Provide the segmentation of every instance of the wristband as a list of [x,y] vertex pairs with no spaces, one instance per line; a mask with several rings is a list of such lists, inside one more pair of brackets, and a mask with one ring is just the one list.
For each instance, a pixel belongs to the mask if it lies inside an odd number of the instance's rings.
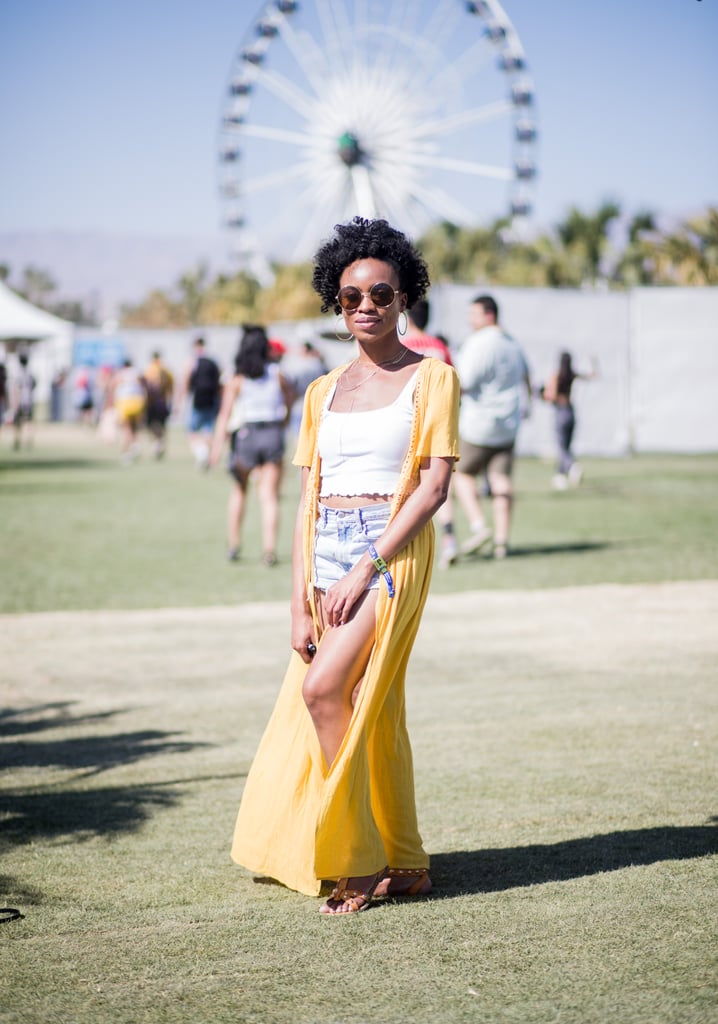
[[386,562],[382,556],[380,556],[373,544],[369,544],[368,551],[372,562],[375,568],[384,578],[386,582],[389,597],[393,599],[395,592],[394,583]]

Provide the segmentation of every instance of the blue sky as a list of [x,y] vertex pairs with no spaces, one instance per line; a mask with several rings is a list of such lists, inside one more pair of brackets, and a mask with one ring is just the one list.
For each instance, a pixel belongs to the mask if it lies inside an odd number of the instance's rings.
[[[231,60],[261,5],[245,0],[206,0],[203,4],[169,0],[5,0],[0,7],[0,232],[93,231],[156,236],[210,236],[218,230],[219,208],[216,192],[218,123]],[[536,200],[536,221],[547,226],[559,219],[571,203],[588,209],[607,197],[616,197],[628,212],[647,207],[672,220],[718,202],[718,2],[714,0],[600,0],[505,0],[504,6],[519,34],[535,81],[540,127],[539,178]]]

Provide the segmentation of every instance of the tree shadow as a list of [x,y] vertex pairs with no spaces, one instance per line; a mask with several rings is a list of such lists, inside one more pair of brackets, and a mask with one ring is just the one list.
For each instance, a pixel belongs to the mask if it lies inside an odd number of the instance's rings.
[[57,702],[18,709],[5,710],[0,718],[0,731],[2,763],[0,769],[35,768],[54,768],[83,770],[81,777],[85,778],[159,754],[185,753],[208,744],[175,739],[176,733],[158,730],[147,730],[78,736],[63,736],[55,740],[39,741],[21,738],[41,731],[60,728],[64,730],[102,722],[129,709],[119,709],[83,715],[71,715],[72,702]]
[[71,715],[68,710],[74,705],[69,701],[57,701],[26,707],[0,709],[0,742],[5,736],[24,735],[56,728],[88,724],[105,720],[118,713],[114,710],[82,715]]
[[[72,702],[54,702],[4,711],[0,717],[0,731],[6,737],[0,745],[0,755],[4,769],[56,769],[74,771],[70,782],[51,775],[36,785],[12,786],[12,777],[4,776],[6,791],[0,794],[0,816],[3,842],[13,844],[64,837],[87,838],[93,835],[107,835],[139,828],[155,810],[173,806],[183,794],[182,785],[192,779],[144,785],[86,788],[86,781],[112,769],[162,754],[184,754],[212,744],[176,739],[177,734],[158,730],[144,730],[111,733],[103,730],[89,735],[67,735],[67,729],[91,727],[129,709],[118,709],[87,714],[71,714]],[[63,734],[56,739],[36,739],[38,732],[62,728]]]
[[615,832],[551,844],[521,847],[440,853],[431,856],[431,873],[435,886],[435,898],[452,898],[469,893],[485,893],[573,879],[635,866],[644,866],[667,860],[688,860],[718,853],[718,818],[711,818],[705,826],[670,826]]

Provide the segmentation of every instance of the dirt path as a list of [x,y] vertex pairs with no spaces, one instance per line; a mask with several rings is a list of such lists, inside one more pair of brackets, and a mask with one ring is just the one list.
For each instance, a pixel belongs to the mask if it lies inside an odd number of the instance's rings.
[[[285,602],[209,608],[111,612],[62,612],[0,616],[0,662],[10,704],[79,699],[106,704],[109,698],[126,703],[129,693],[152,700],[152,692],[172,685],[175,694],[197,699],[194,685],[224,693],[241,677],[245,686],[251,679],[276,689],[288,657],[289,616]],[[620,664],[704,660],[718,653],[718,580],[644,585],[607,585],[540,591],[467,593],[430,597],[413,659],[436,664],[463,653],[489,663],[493,657],[517,659],[517,670],[521,661],[549,657],[563,668],[610,670]]]

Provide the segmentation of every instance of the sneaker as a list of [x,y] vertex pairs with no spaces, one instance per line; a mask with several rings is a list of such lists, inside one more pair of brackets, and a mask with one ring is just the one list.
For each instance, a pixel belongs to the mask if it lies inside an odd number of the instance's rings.
[[506,544],[499,544],[494,547],[493,552],[493,558],[498,560],[502,560],[506,558],[508,554],[508,550]]
[[438,565],[439,569],[443,570],[447,569],[457,561],[459,553],[457,542],[453,536],[448,536],[444,542]]
[[239,548],[230,548],[227,553],[227,560],[230,562],[235,562],[239,560]]
[[583,472],[581,468],[577,463],[573,463],[569,469],[568,478],[570,483],[575,486],[579,486],[583,478]]
[[481,529],[472,533],[468,539],[461,545],[460,550],[462,554],[470,554],[476,552],[489,543],[492,537],[492,532],[487,526]]
[[552,486],[554,490],[563,490],[567,489],[568,485],[568,477],[564,474],[560,473],[555,475],[552,479]]
[[278,560],[276,554],[270,551],[271,552],[265,552],[262,557],[262,562],[264,566],[270,568],[275,566],[278,564]]

